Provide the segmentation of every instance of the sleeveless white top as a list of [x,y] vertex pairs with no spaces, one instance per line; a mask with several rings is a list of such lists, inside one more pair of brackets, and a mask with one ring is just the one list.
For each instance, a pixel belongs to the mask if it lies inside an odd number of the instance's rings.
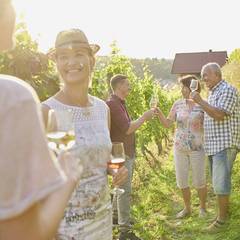
[[71,198],[65,211],[64,217],[60,225],[56,238],[63,240],[112,240],[112,221],[111,204],[107,178],[107,162],[110,157],[111,147],[111,143],[108,125],[108,108],[104,101],[92,96],[89,97],[94,101],[92,106],[83,108],[64,104],[52,97],[42,103],[53,109],[66,110],[71,110],[73,114],[73,119],[75,127],[76,143],[80,149],[81,154],[80,158],[91,163],[84,170],[78,185],[75,190]]

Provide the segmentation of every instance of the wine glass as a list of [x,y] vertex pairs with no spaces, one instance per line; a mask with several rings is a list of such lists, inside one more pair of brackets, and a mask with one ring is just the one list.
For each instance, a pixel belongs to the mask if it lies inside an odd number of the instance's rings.
[[190,88],[192,92],[197,90],[198,88],[198,80],[194,79],[191,80]]
[[[108,168],[112,174],[114,176],[118,171],[124,164],[125,160],[125,156],[124,147],[122,142],[113,142],[112,145],[112,152],[110,161],[108,163]],[[116,185],[112,191],[112,194],[116,195],[120,195],[124,193],[125,191],[117,186]]]
[[67,110],[55,110],[51,109],[48,113],[47,131],[47,137],[49,141],[49,146],[57,155],[62,150],[67,150],[71,148],[75,143],[75,136],[73,118],[72,112]]
[[159,100],[157,95],[155,94],[154,93],[151,97],[150,102],[150,108],[153,109],[157,107],[158,103]]

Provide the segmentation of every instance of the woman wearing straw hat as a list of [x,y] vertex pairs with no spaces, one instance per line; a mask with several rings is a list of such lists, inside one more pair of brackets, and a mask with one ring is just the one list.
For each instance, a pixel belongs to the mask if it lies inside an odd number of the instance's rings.
[[[111,142],[109,134],[109,110],[105,102],[93,96],[89,95],[88,91],[95,62],[95,54],[99,49],[99,45],[89,43],[84,33],[78,29],[70,29],[60,32],[57,36],[54,49],[49,54],[56,63],[59,74],[63,84],[63,88],[52,97],[43,102],[43,108],[44,118],[47,123],[47,117],[49,109],[54,109],[70,111],[73,113],[73,119],[75,127],[76,143],[82,152],[81,157],[85,159],[88,163],[80,180],[80,182],[70,200],[56,238],[59,239],[69,239],[108,240],[112,240],[112,228],[111,205],[107,179],[107,163],[110,158],[111,146]],[[113,180],[116,185],[120,185],[127,177],[127,170],[123,166]]]
[[[50,154],[45,136],[40,107],[40,103],[34,90],[25,82],[12,76],[0,75],[0,149],[0,174],[1,178],[0,185],[0,240],[48,240],[54,237],[63,214],[66,205],[75,187],[77,180],[71,178],[74,172],[71,171],[68,179]],[[10,0],[0,0],[0,27],[1,31],[0,40],[0,51],[6,50],[12,48],[13,44],[13,36],[15,21],[15,12]],[[58,160],[66,160],[66,156]],[[67,158],[69,164],[71,158]]]

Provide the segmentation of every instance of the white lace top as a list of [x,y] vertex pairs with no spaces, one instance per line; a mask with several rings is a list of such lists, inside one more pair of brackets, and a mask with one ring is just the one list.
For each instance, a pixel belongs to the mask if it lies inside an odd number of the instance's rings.
[[65,240],[67,239],[76,240],[112,240],[112,234],[111,205],[107,177],[107,162],[110,158],[111,144],[110,136],[108,126],[108,108],[104,101],[92,96],[89,97],[93,100],[93,106],[83,108],[66,105],[52,97],[42,103],[53,109],[67,110],[71,109],[73,116],[75,127],[76,142],[81,150],[81,154],[80,158],[89,162],[84,170],[79,183],[66,209],[64,218],[61,223],[57,237],[57,239]]

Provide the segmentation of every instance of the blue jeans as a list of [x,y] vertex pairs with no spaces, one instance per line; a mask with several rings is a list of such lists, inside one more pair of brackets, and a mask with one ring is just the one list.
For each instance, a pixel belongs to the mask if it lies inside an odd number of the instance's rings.
[[238,150],[235,148],[227,148],[219,152],[214,155],[208,156],[210,165],[210,170],[212,178],[213,189],[214,189],[215,194],[220,195],[230,195],[231,189],[231,175],[234,159],[235,161]]
[[118,214],[118,218],[119,230],[122,231],[126,231],[130,229],[131,228],[130,219],[130,214],[131,194],[131,188],[132,184],[133,170],[134,166],[135,158],[131,158],[133,159],[127,159],[125,162],[125,166],[128,170],[128,178],[124,185],[123,185],[119,187],[125,190],[125,192],[124,193],[116,197],[114,195],[113,202],[113,211],[117,209]]

